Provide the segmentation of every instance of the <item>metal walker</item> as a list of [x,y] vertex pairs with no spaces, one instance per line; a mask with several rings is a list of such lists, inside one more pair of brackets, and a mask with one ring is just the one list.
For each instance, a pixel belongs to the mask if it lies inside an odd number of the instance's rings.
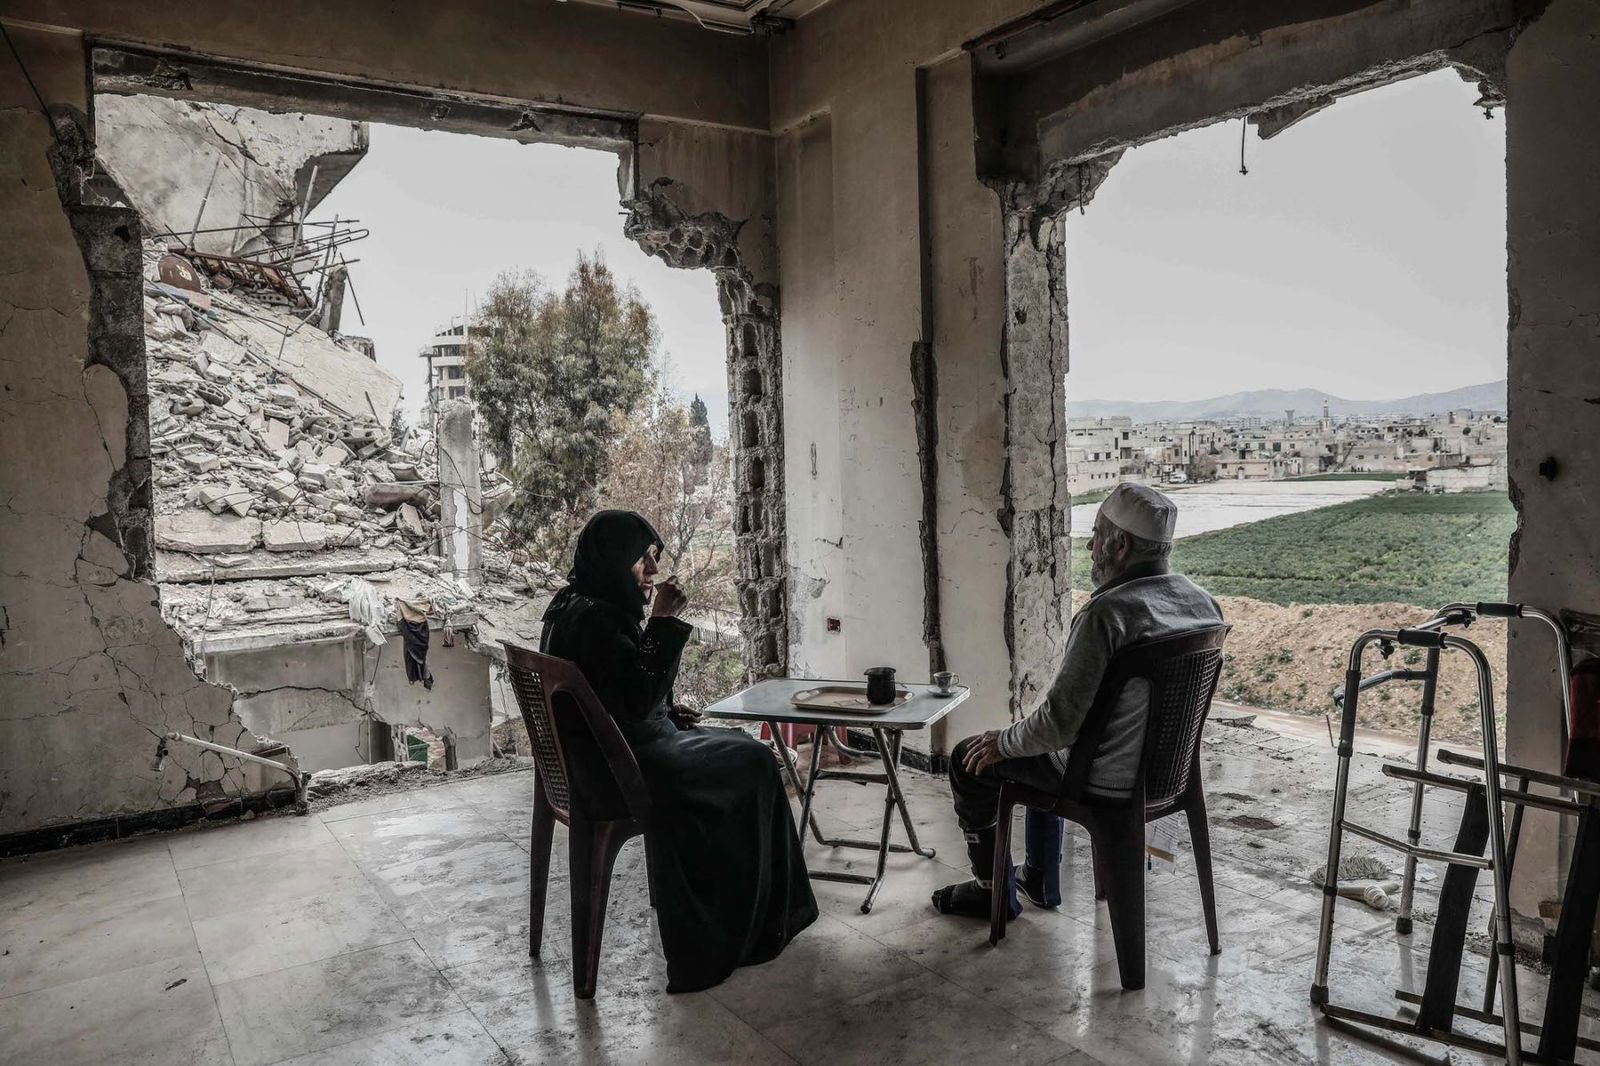
[[[1477,618],[1538,618],[1554,632],[1562,686],[1563,734],[1570,728],[1570,647],[1562,623],[1540,608],[1514,603],[1453,603],[1416,627],[1364,631],[1351,646],[1344,688],[1333,695],[1341,713],[1337,769],[1315,972],[1309,998],[1330,1018],[1424,1038],[1503,1057],[1507,1063],[1569,1061],[1578,1046],[1600,1051],[1600,1042],[1577,1037],[1578,999],[1568,995],[1548,997],[1543,1027],[1520,1021],[1509,898],[1509,884],[1526,807],[1594,819],[1600,784],[1501,762],[1497,748],[1491,668],[1478,645],[1445,630],[1470,626]],[[1419,1006],[1414,1022],[1330,1003],[1328,977],[1341,846],[1347,832],[1406,855],[1396,933],[1410,934],[1417,860],[1447,863],[1423,994],[1395,990],[1397,999]],[[1382,773],[1413,786],[1407,839],[1402,841],[1345,817],[1359,693],[1390,681],[1423,681],[1416,768],[1384,764]],[[1479,780],[1444,775],[1428,770],[1430,734],[1440,657],[1449,648],[1471,658],[1477,673],[1483,736],[1481,758],[1440,750],[1439,762],[1481,772]],[[1456,996],[1469,914],[1479,869],[1490,871],[1494,893],[1492,932],[1495,944],[1481,1009],[1456,1004]],[[1454,846],[1448,850],[1421,845],[1420,834],[1426,785],[1466,793],[1462,823]],[[1399,646],[1426,649],[1422,669],[1389,669],[1362,677],[1362,654],[1374,643],[1386,659]],[[1504,1045],[1453,1031],[1456,1016],[1502,1027]],[[1586,928],[1564,931],[1563,942],[1576,943],[1593,923],[1593,906],[1576,907],[1570,918]],[[1578,899],[1587,891],[1575,858],[1567,896]],[[1539,1051],[1529,1054],[1521,1048],[1521,1033],[1540,1036]],[[1559,797],[1528,791],[1533,783],[1560,789]],[[1503,821],[1503,804],[1514,806],[1508,834]],[[1563,973],[1552,973],[1552,984],[1575,968],[1569,957]],[[1501,1014],[1493,1013],[1496,985],[1500,988]],[[1515,778],[1515,787],[1502,787],[1502,777]]]

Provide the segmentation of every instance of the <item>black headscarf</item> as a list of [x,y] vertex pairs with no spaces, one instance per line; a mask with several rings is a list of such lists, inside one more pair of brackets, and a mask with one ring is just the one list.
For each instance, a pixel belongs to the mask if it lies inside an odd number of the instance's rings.
[[665,545],[650,523],[634,511],[602,510],[589,520],[577,539],[573,567],[568,576],[569,584],[554,597],[542,620],[550,623],[570,605],[574,597],[579,595],[610,604],[636,620],[643,618],[646,600],[631,572],[632,567],[653,544],[660,552]]

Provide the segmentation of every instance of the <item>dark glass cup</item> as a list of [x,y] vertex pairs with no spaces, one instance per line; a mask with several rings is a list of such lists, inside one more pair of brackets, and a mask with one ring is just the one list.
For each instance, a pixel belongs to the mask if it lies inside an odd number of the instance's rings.
[[867,669],[865,673],[867,680],[867,698],[869,703],[875,705],[885,705],[893,702],[896,694],[895,671],[893,667],[880,666]]

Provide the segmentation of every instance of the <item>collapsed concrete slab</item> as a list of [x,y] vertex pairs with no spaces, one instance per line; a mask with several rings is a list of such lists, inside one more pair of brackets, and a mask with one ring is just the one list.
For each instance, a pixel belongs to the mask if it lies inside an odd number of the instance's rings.
[[259,519],[234,515],[211,514],[203,511],[191,510],[157,516],[155,523],[157,547],[170,550],[200,554],[246,552],[259,545],[262,537],[262,524]]
[[[275,114],[250,108],[184,102],[150,96],[106,96],[95,101],[96,139],[101,162],[122,188],[153,234],[174,233],[203,251],[224,254],[247,253],[265,246],[269,232],[283,242],[291,238],[294,214],[313,208],[364,157],[368,146],[367,124],[300,114]],[[248,215],[270,224],[261,229],[219,230],[237,225]]]
[[287,309],[257,303],[242,296],[215,295],[218,311],[231,312],[228,333],[260,355],[271,369],[292,379],[298,390],[316,396],[349,418],[372,420],[377,429],[368,439],[375,439],[386,431],[401,395],[401,382],[359,351],[343,346]]

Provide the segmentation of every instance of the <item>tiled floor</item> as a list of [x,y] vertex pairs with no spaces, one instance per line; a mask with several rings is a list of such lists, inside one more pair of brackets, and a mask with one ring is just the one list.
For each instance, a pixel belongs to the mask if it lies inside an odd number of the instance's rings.
[[[938,860],[896,855],[877,907],[863,916],[858,887],[816,882],[825,915],[775,962],[742,971],[710,993],[667,997],[637,841],[624,852],[613,891],[599,991],[592,1003],[572,996],[561,830],[542,962],[527,957],[527,814],[533,777],[523,771],[352,802],[305,818],[288,816],[52,853],[0,864],[0,1061],[35,1064],[264,1064],[765,1063],[1249,1064],[1390,1062],[1393,1056],[1320,1023],[1306,1003],[1320,896],[1303,877],[1321,862],[1333,762],[1325,744],[1262,730],[1212,726],[1206,749],[1224,953],[1208,958],[1191,864],[1150,876],[1148,988],[1134,994],[1121,991],[1104,908],[1093,903],[1084,841],[1074,838],[1064,873],[1068,902],[1057,912],[1026,911],[998,950],[989,948],[983,924],[935,916],[927,904],[931,888],[962,878],[962,848],[941,780],[907,773],[915,819]],[[1409,943],[1393,935],[1391,919],[1353,903],[1341,905],[1335,998],[1392,1013],[1391,986],[1419,981],[1426,961],[1426,926]],[[1407,805],[1368,756],[1355,768],[1352,811],[1397,830]],[[834,782],[819,790],[820,816],[830,824],[866,828],[882,809],[875,788]],[[866,852],[829,854],[810,847],[812,863],[864,868]],[[1454,811],[1439,797],[1429,824],[1436,839],[1450,835]],[[1463,999],[1476,997],[1484,961],[1469,957]],[[1523,978],[1530,1016],[1540,1000],[1537,976]],[[1591,1000],[1585,1030],[1593,1035],[1600,1010]]]

